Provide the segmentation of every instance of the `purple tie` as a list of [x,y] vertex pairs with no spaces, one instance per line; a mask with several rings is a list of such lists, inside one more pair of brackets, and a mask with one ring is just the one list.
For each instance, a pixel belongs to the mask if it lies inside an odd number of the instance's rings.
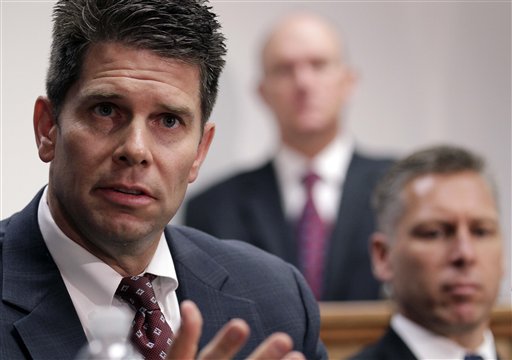
[[136,312],[132,326],[131,341],[145,359],[165,359],[167,351],[174,338],[173,333],[158,305],[152,285],[152,281],[157,276],[147,273],[143,276],[135,276],[123,278],[116,292],[117,296],[129,303]]
[[468,354],[464,356],[464,360],[483,360],[485,359],[481,356],[477,354]]
[[314,172],[308,172],[303,179],[306,195],[306,202],[302,214],[299,219],[297,226],[298,251],[299,255],[299,265],[305,277],[317,300],[320,300],[322,291],[324,261],[326,245],[325,247],[327,229],[326,225],[320,217],[315,206],[312,194],[313,187],[315,183],[319,178]]

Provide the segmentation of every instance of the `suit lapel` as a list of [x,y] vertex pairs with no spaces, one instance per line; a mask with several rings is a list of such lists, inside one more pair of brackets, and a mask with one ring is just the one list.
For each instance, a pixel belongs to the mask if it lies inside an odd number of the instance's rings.
[[393,329],[389,325],[384,334],[374,343],[365,347],[359,352],[350,357],[351,360],[364,360],[369,359],[390,360],[394,360],[398,359],[403,360],[417,360],[417,359],[405,343]]
[[28,352],[35,358],[72,358],[82,345],[86,343],[86,338],[77,315],[59,272],[45,244],[39,229],[37,218],[37,210],[41,191],[34,199],[20,214],[13,216],[6,230],[3,248],[3,257],[4,265],[3,282],[4,286],[2,300],[23,314],[14,324],[15,328]]
[[291,227],[285,218],[281,202],[281,195],[278,188],[276,177],[273,165],[270,161],[256,173],[247,179],[248,183],[245,187],[246,191],[246,198],[244,202],[242,211],[243,219],[247,223],[247,227],[251,232],[251,236],[255,238],[255,245],[272,253],[297,266],[297,251],[295,241]]
[[264,332],[262,324],[254,303],[248,299],[232,296],[223,290],[230,277],[229,273],[208,254],[180,232],[168,227],[166,234],[171,250],[179,281],[178,296],[180,302],[186,299],[194,301],[202,313],[203,319],[203,330],[200,342],[200,348],[205,346],[225,323],[234,318],[241,318],[248,322],[251,329],[251,336],[248,342],[237,356],[242,358],[249,355],[250,350],[257,346],[264,338]]
[[386,359],[393,360],[391,359],[413,360],[417,360],[412,352],[405,343],[390,326],[380,342],[382,346],[383,351],[386,355]]
[[[356,224],[367,215],[365,212],[366,185],[365,187],[365,168],[358,155],[354,153],[349,166],[343,186],[342,197],[339,208],[337,221],[330,237],[329,250],[327,253],[327,263],[325,273],[325,289],[345,289],[349,291],[347,275],[349,277],[353,275],[350,270],[350,266],[351,259],[347,255],[355,252],[350,250],[354,246],[353,241],[358,241],[357,236],[354,232],[356,228],[353,224]],[[330,295],[327,293],[323,295],[328,299]]]

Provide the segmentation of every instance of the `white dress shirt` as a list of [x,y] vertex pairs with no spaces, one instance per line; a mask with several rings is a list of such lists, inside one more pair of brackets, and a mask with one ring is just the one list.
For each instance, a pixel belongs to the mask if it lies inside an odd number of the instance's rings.
[[485,330],[483,342],[474,352],[466,349],[450,339],[432,332],[419,325],[400,314],[394,314],[391,319],[391,326],[413,353],[417,359],[424,359],[433,360],[437,359],[444,360],[462,360],[467,353],[476,354],[481,356],[486,360],[496,360],[496,350],[492,333],[490,330]]
[[[57,225],[54,220],[47,203],[47,188],[46,188],[39,204],[38,213],[38,223],[45,242],[60,272],[89,342],[91,338],[91,319],[96,311],[110,307],[115,307],[131,312],[135,317],[135,311],[126,303],[113,296],[122,278],[117,272],[98,258],[66,236]],[[160,307],[173,331],[177,331],[180,325],[180,317],[179,306],[176,294],[178,282],[171,254],[163,233],[156,251],[148,266],[143,273],[148,272],[157,276],[153,283],[156,297]]]
[[314,171],[320,178],[313,188],[313,199],[319,215],[326,224],[333,224],[336,220],[342,193],[342,187],[354,149],[354,141],[350,135],[340,135],[311,161],[291,148],[282,145],[276,155],[274,162],[274,166],[278,183],[282,198],[283,210],[287,219],[294,221],[298,219],[304,207],[306,199],[305,187],[301,181],[308,170]]

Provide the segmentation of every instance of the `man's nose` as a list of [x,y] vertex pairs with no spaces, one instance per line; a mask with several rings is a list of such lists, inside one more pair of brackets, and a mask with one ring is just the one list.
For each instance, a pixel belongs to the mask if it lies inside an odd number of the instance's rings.
[[300,88],[304,88],[310,85],[314,79],[315,74],[314,73],[314,69],[313,71],[312,67],[307,64],[299,64],[294,70],[294,77],[296,85]]
[[452,264],[459,267],[463,267],[468,265],[474,262],[476,258],[475,240],[472,235],[470,229],[466,227],[460,227],[457,231],[455,235],[451,249],[450,256],[450,260]]
[[133,119],[127,127],[123,129],[120,135],[119,144],[115,150],[113,156],[114,162],[128,166],[142,165],[145,166],[149,165],[152,161],[152,154],[150,150],[151,141],[149,131],[148,131],[146,122],[142,119]]

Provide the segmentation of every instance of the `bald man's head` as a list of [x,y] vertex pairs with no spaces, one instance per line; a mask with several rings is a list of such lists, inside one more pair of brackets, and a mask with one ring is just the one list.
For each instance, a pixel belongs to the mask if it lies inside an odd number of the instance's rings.
[[355,80],[351,71],[343,62],[341,38],[334,27],[324,19],[316,15],[307,13],[298,13],[286,17],[271,30],[262,49],[262,63],[263,73],[259,88],[261,96],[274,114],[280,129],[282,142],[309,157],[313,157],[333,140],[339,131],[342,108],[351,91]]
[[296,13],[288,16],[278,23],[270,32],[265,40],[262,52],[262,62],[264,71],[270,70],[271,66],[277,59],[288,56],[296,56],[298,51],[322,51],[322,53],[334,60],[342,62],[342,40],[334,26],[325,19],[310,13]]

